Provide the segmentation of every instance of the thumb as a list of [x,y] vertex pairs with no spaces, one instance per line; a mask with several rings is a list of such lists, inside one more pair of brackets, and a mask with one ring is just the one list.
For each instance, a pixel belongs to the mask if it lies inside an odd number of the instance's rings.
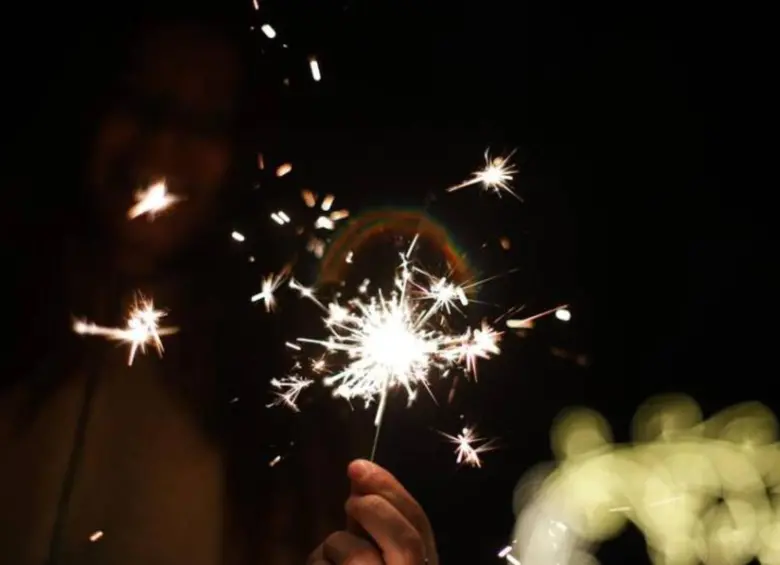
[[[347,469],[347,474],[350,480],[350,496],[359,496],[363,494],[358,483],[359,479],[367,475],[370,471],[370,465],[361,460],[351,462]],[[347,515],[347,531],[366,539],[371,539],[366,530],[353,518]]]

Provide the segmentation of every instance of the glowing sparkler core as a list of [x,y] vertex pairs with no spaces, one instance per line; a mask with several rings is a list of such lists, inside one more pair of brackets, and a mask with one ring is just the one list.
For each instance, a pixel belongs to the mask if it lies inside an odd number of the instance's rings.
[[456,436],[452,436],[442,432],[438,432],[457,446],[455,450],[456,456],[456,463],[471,466],[477,468],[481,468],[482,463],[480,454],[494,449],[492,442],[483,438],[477,436],[474,427],[464,427],[461,433]]
[[507,192],[522,202],[522,198],[514,192],[509,183],[513,180],[514,175],[518,172],[517,168],[509,162],[514,152],[510,153],[507,157],[499,157],[491,158],[487,150],[484,155],[485,159],[485,167],[473,173],[471,178],[459,184],[447,189],[447,192],[453,192],[463,188],[477,184],[482,184],[483,191],[491,191],[501,197],[502,192]]
[[136,204],[129,209],[127,215],[128,219],[132,220],[142,215],[147,214],[150,221],[154,219],[157,214],[171,207],[183,199],[168,192],[166,182],[163,180],[155,183],[144,190],[140,190],[135,193]]
[[[326,306],[313,296],[313,291],[291,279],[290,286],[309,298],[325,312],[324,324],[331,334],[327,340],[301,338],[297,341],[321,345],[330,354],[343,354],[348,361],[323,380],[324,384],[334,389],[334,395],[347,399],[362,398],[367,406],[379,399],[374,421],[378,434],[390,390],[401,387],[405,390],[409,404],[413,403],[420,385],[428,389],[430,375],[437,373],[443,376],[454,366],[474,367],[477,358],[487,358],[500,352],[497,343],[501,335],[484,325],[482,330],[452,333],[445,315],[448,310],[445,306],[456,299],[467,303],[465,291],[446,291],[447,299],[436,299],[441,294],[438,289],[414,291],[422,286],[414,281],[414,274],[425,272],[411,265],[409,257],[416,243],[416,237],[407,251],[401,254],[401,262],[394,289],[388,297],[380,291],[367,301],[356,298],[343,305],[333,301]],[[424,299],[433,299],[433,304],[425,308],[419,306]],[[447,282],[438,284],[437,289],[448,288]],[[432,275],[425,273],[428,279],[438,281]],[[295,376],[280,380],[293,382]]]
[[155,310],[153,300],[145,298],[139,294],[129,312],[125,328],[112,328],[100,326],[83,320],[74,320],[73,331],[82,335],[93,335],[106,337],[107,339],[125,342],[130,346],[128,361],[128,366],[132,365],[137,352],[145,353],[146,345],[152,345],[161,358],[164,351],[161,337],[179,332],[177,327],[159,327],[160,320],[167,314],[163,311]]

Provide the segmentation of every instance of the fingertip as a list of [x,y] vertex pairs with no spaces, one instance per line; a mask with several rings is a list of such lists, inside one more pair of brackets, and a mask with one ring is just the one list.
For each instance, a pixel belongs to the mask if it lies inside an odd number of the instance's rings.
[[364,480],[368,477],[375,471],[376,467],[374,464],[366,460],[358,459],[349,464],[347,471],[347,474],[350,479],[354,481],[360,481]]

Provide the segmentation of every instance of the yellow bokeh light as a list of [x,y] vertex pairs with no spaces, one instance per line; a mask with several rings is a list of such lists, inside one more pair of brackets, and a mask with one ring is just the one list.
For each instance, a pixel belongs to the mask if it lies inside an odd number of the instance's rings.
[[581,558],[595,559],[591,553],[596,545],[618,534],[629,520],[644,534],[652,562],[657,565],[746,564],[755,559],[765,565],[780,565],[780,445],[777,441],[777,421],[770,410],[754,402],[729,408],[704,422],[699,407],[692,399],[678,396],[652,399],[638,410],[633,424],[634,445],[612,445],[610,428],[602,416],[590,410],[573,410],[558,419],[552,431],[552,444],[558,465],[540,481],[538,471],[533,472],[534,487],[525,479],[518,486],[518,492],[524,492],[525,505],[519,507],[512,556],[522,563],[532,565],[570,564]]

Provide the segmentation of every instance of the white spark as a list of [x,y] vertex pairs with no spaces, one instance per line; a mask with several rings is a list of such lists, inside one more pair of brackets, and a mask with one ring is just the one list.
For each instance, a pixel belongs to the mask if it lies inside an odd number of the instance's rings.
[[461,433],[456,436],[452,436],[442,432],[440,433],[456,445],[456,463],[481,468],[481,461],[480,454],[494,449],[492,442],[477,436],[474,429],[469,427],[464,427]]
[[500,157],[490,158],[488,150],[485,153],[485,167],[473,173],[471,178],[459,184],[449,188],[446,192],[452,192],[470,186],[481,183],[484,191],[492,191],[500,197],[502,192],[507,192],[519,200],[523,200],[512,189],[509,183],[513,180],[513,177],[517,170],[509,161],[514,153],[510,153],[507,157]]
[[166,181],[162,180],[150,185],[147,189],[137,190],[134,196],[136,203],[128,210],[127,217],[132,220],[142,215],[146,214],[151,222],[157,214],[171,207],[182,200],[182,198],[168,192]]

